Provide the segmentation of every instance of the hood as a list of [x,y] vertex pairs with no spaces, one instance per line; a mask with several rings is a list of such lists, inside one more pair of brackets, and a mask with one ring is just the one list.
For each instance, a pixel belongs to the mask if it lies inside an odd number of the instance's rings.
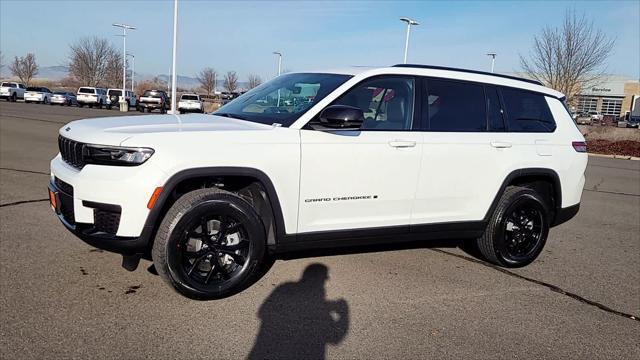
[[107,145],[119,145],[127,139],[135,135],[143,134],[172,132],[233,131],[260,130],[268,130],[273,128],[272,126],[208,114],[191,114],[187,115],[152,115],[109,117],[79,120],[68,123],[59,130],[60,135],[80,142]]

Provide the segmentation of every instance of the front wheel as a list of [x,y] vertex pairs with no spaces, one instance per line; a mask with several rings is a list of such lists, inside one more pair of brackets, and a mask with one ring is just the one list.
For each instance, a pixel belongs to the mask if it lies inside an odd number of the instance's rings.
[[265,256],[265,246],[266,238],[264,226],[254,208],[241,197],[233,193],[214,188],[191,191],[177,200],[167,213],[159,228],[153,245],[152,256],[156,268],[161,277],[177,291],[190,298],[204,300],[223,298],[243,290],[259,272]]
[[546,242],[549,230],[550,216],[551,211],[547,201],[534,189],[525,187],[509,186],[502,196],[491,218],[483,236],[477,239],[477,247],[487,260],[498,265],[508,267],[522,267],[534,261],[540,254]]

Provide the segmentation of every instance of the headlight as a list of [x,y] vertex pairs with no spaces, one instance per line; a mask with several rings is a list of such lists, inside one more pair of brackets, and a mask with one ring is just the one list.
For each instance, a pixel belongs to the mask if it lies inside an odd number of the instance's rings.
[[140,148],[116,147],[87,144],[84,153],[84,159],[87,164],[109,165],[126,166],[134,166],[142,164],[152,156],[155,150],[148,148]]

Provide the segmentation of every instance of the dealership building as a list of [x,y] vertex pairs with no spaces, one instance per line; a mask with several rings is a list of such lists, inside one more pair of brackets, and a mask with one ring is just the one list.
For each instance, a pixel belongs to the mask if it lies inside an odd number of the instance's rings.
[[638,103],[637,99],[640,99],[640,82],[637,80],[632,80],[627,77],[614,75],[606,75],[596,81],[594,85],[590,86],[582,91],[576,96],[575,107],[576,112],[580,113],[583,112],[596,111],[606,117],[610,117],[613,120],[625,116],[626,111],[639,110],[633,108],[632,103]]

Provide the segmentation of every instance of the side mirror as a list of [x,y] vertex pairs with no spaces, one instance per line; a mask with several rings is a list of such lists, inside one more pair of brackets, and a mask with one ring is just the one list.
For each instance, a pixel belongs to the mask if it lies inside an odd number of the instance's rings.
[[344,105],[332,105],[327,107],[320,113],[319,120],[324,127],[342,129],[359,129],[364,121],[364,116],[363,112],[360,108]]

